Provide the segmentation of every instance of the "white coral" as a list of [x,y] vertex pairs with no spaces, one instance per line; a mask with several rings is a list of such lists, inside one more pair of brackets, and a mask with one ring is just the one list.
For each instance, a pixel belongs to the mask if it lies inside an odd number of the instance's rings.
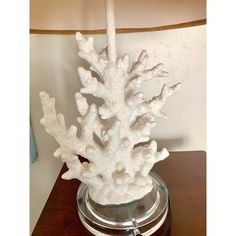
[[[146,68],[148,59],[147,51],[143,50],[135,63],[131,66],[129,57],[125,54],[123,57],[119,58],[114,61],[115,51],[108,39],[108,50],[105,49],[99,53],[95,50],[92,37],[85,39],[80,33],[76,33],[76,38],[79,48],[79,56],[86,60],[90,65],[90,69],[96,72],[99,77],[99,79],[92,76],[91,72],[80,67],[78,71],[83,87],[75,96],[77,106],[79,114],[78,121],[81,126],[81,132],[77,138],[77,127],[71,126],[68,130],[65,123],[63,114],[57,114],[55,110],[55,99],[50,97],[46,92],[41,92],[40,95],[44,115],[41,121],[48,133],[54,137],[60,146],[53,154],[57,157],[61,157],[63,161],[67,164],[68,170],[61,178],[68,179],[76,178],[87,184],[91,198],[96,202],[104,205],[125,203],[142,197],[153,189],[152,181],[149,172],[155,163],[164,159],[170,154],[164,147],[161,151],[157,151],[157,144],[154,140],[144,145],[138,144],[141,142],[146,142],[150,140],[150,133],[152,128],[156,123],[156,116],[167,117],[160,110],[165,103],[168,97],[174,94],[181,86],[180,82],[174,86],[164,85],[159,96],[155,97],[147,101],[144,98],[143,94],[139,89],[143,81],[168,75],[163,69],[163,64],[158,64],[151,69]],[[97,108],[96,104],[88,104],[87,100],[83,94],[91,94],[104,100],[104,104]],[[81,155],[90,162],[80,162],[78,155]],[[94,139],[94,133],[100,140],[99,145]],[[109,59],[109,49],[113,52]]]

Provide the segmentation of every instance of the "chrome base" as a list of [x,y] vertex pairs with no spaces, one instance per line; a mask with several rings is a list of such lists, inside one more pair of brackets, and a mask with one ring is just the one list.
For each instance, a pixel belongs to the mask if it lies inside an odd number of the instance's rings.
[[96,236],[106,236],[137,235],[141,235],[148,236],[159,230],[167,218],[169,209],[168,204],[168,199],[169,197],[167,188],[163,180],[159,176],[154,173],[150,173],[153,180],[153,190],[142,198],[129,203],[117,205],[100,205],[93,201],[89,196],[87,187],[85,184],[81,184],[78,190],[77,197],[78,211],[80,219],[86,229]]

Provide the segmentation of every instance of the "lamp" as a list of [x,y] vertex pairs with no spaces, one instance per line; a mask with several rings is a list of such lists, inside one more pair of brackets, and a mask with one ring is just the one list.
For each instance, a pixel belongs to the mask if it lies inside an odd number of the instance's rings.
[[[59,30],[60,32],[63,32],[63,33],[66,32],[67,33],[69,32],[69,33],[73,33],[75,31],[75,29],[77,29],[78,28],[79,29],[80,27],[77,26],[77,27],[75,27],[68,30],[68,27],[65,28],[59,28],[57,29],[57,28],[50,28],[55,30]],[[78,41],[82,41],[83,38],[82,37],[80,34],[77,34],[77,39],[78,39]],[[136,224],[136,222],[132,220],[133,224],[132,224],[133,226],[132,227],[135,229],[135,226],[137,228],[136,226],[140,226],[138,224]],[[83,70],[80,69],[81,79],[84,76],[82,75],[84,73],[82,72]],[[93,204],[92,205],[90,204],[90,206],[92,206],[93,208],[96,208],[97,206]],[[103,55],[105,55],[106,54],[106,50],[103,52],[104,54]],[[85,41],[88,41],[86,40],[86,37],[84,37],[84,39]],[[95,28],[89,28],[89,29],[95,29]],[[162,58],[162,56],[160,56],[160,60]],[[78,100],[80,100],[78,95]],[[41,30],[45,30],[45,29],[41,29]],[[86,27],[85,30],[87,30]],[[67,29],[65,32],[65,29]],[[143,47],[143,48],[146,48],[146,47]],[[168,64],[168,63],[165,63],[165,64]],[[93,73],[93,76],[94,76],[94,73]],[[128,208],[125,208],[125,209],[128,209]],[[73,1],[71,1],[72,3]],[[94,0],[93,2],[95,2]],[[99,2],[101,2],[100,0]],[[98,29],[100,29],[99,27]],[[89,32],[88,30],[87,32]],[[168,123],[168,121],[166,123]],[[100,208],[101,206],[99,206]],[[130,23],[130,22],[127,22]],[[122,30],[122,29],[119,29]],[[55,32],[55,31],[52,31]],[[98,31],[101,32],[101,31]],[[70,78],[67,78],[70,79]],[[84,95],[81,95],[84,96]],[[120,23],[118,22],[118,23]],[[121,27],[122,28],[122,26]],[[113,210],[115,210],[113,209]],[[114,211],[113,212],[114,213]],[[89,2],[89,1],[88,2]],[[119,1],[118,1],[119,2]],[[137,1],[138,2],[138,1]],[[117,2],[116,2],[117,3]],[[59,5],[60,5],[60,4]],[[102,5],[102,4],[101,4]],[[96,8],[96,7],[95,7]],[[117,8],[116,8],[117,9]],[[96,15],[97,16],[97,15]],[[86,20],[87,21],[87,20]],[[103,29],[102,30],[103,30]],[[85,31],[86,32],[86,31]],[[149,49],[150,50],[150,49]],[[141,50],[140,50],[141,51]],[[80,65],[80,64],[79,65]],[[169,70],[169,69],[168,69]],[[96,72],[95,72],[96,73]],[[83,112],[83,111],[82,111]],[[90,150],[91,151],[91,150]],[[79,198],[78,198],[79,199]],[[80,201],[81,202],[81,201]],[[129,203],[128,203],[129,204]],[[101,205],[101,204],[100,205]],[[119,205],[119,204],[118,204]]]
[[[83,87],[75,96],[78,110],[80,114],[77,120],[81,126],[81,134],[77,137],[77,126],[72,126],[67,129],[63,115],[56,112],[55,107],[55,99],[50,97],[46,92],[41,92],[40,96],[44,115],[41,121],[47,132],[54,137],[60,146],[54,153],[55,157],[60,157],[67,164],[68,170],[61,178],[68,179],[76,178],[83,182],[80,186],[77,196],[79,215],[82,222],[87,229],[95,235],[150,235],[156,231],[164,231],[161,227],[170,218],[169,201],[169,195],[166,185],[160,177],[153,173],[149,173],[154,164],[168,157],[169,153],[165,148],[157,152],[157,143],[153,140],[146,144],[141,144],[150,140],[150,132],[155,123],[155,117],[161,117],[165,116],[160,110],[168,98],[181,88],[181,83],[170,86],[166,84],[162,89],[160,95],[149,100],[144,99],[143,94],[140,90],[141,82],[167,75],[161,63],[147,70],[146,65],[148,58],[147,52],[143,49],[137,61],[131,65],[130,60],[127,54],[117,59],[115,37],[114,6],[113,0],[106,0],[107,48],[98,53],[93,46],[93,37],[86,39],[79,33],[75,34],[79,47],[79,56],[87,61],[90,65],[90,71],[79,66],[78,71]],[[100,107],[88,103],[85,94],[91,94],[104,100],[104,104]],[[90,162],[81,162],[78,155],[85,157]],[[100,141],[100,146],[95,140],[93,134],[96,134]],[[91,71],[95,72],[100,79],[93,77]]]

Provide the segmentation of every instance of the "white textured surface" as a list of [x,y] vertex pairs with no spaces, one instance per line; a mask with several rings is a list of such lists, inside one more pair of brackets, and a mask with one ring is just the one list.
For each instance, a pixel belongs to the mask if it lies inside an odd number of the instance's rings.
[[[85,38],[78,32],[75,37],[78,43],[79,50],[78,55],[90,65],[89,71],[82,67],[78,67],[78,73],[83,87],[75,95],[79,115],[77,119],[81,129],[78,137],[77,132],[77,126],[71,125],[68,130],[65,123],[64,115],[55,111],[55,98],[51,98],[46,92],[40,92],[40,97],[43,109],[43,117],[40,121],[50,135],[54,137],[60,146],[54,153],[54,157],[61,157],[62,161],[66,163],[68,170],[61,177],[66,180],[77,179],[87,185],[91,198],[96,202],[103,205],[127,203],[141,198],[153,189],[153,185],[149,173],[155,163],[165,159],[169,154],[166,148],[157,152],[157,144],[155,140],[150,141],[151,129],[156,125],[155,118],[167,116],[161,110],[168,98],[181,88],[181,82],[171,86],[166,83],[162,88],[160,94],[150,99],[145,99],[140,86],[146,81],[165,77],[169,74],[163,70],[163,64],[159,63],[152,67],[147,67],[149,57],[146,50],[142,50],[136,62],[131,62],[129,57],[126,53],[117,59],[116,53],[114,11],[114,0],[106,0],[107,43],[107,47],[98,51],[94,47],[94,41],[92,37]],[[88,94],[103,99],[103,104],[99,106],[89,103],[83,94]],[[78,155],[84,157],[88,161],[81,162]],[[93,77],[92,72],[96,72],[96,77]],[[149,141],[149,143],[141,144]]]
[[[153,66],[155,61],[162,61],[165,65],[166,70],[169,71],[169,78],[158,81],[151,81],[143,86],[145,97],[149,98],[156,94],[163,83],[167,81],[175,82],[180,81],[184,81],[182,90],[176,95],[168,101],[167,105],[163,111],[169,115],[169,120],[159,119],[156,127],[152,130],[151,137],[161,141],[159,146],[165,146],[170,150],[205,150],[205,26],[200,26],[191,28],[158,32],[146,33],[123,34],[117,36],[117,42],[118,56],[125,52],[131,56],[131,60],[135,59],[142,48],[146,48],[150,56],[149,66]],[[31,165],[31,230],[32,230],[45,202],[61,166],[60,161],[53,158],[51,154],[57,147],[56,142],[46,134],[39,122],[42,115],[40,102],[38,96],[39,91],[46,90],[57,98],[57,109],[64,114],[69,124],[76,124],[76,119],[77,113],[75,109],[74,93],[81,88],[76,71],[78,65],[87,65],[77,57],[77,46],[73,36],[48,35],[31,35],[31,119],[36,139],[39,155],[38,160]],[[105,46],[105,35],[95,35],[95,47],[100,48]],[[99,100],[89,99],[99,103]]]
[[[62,161],[66,163],[68,171],[62,175],[62,179],[77,179],[87,184],[91,198],[97,203],[105,205],[126,203],[141,198],[152,190],[152,182],[149,173],[155,163],[165,159],[169,154],[166,148],[157,152],[157,144],[155,140],[150,141],[151,129],[156,125],[155,118],[160,117],[166,117],[161,110],[168,98],[181,88],[180,82],[172,86],[167,84],[163,86],[159,95],[145,100],[141,87],[145,81],[166,77],[168,73],[163,70],[164,65],[160,63],[150,68],[147,67],[148,57],[146,50],[142,50],[137,60],[132,63],[126,53],[116,59],[115,49],[114,32],[111,32],[111,42],[108,36],[108,48],[98,53],[94,46],[92,37],[85,38],[79,33],[75,34],[79,49],[79,56],[88,62],[90,66],[90,71],[78,66],[78,73],[83,87],[75,95],[79,115],[77,119],[81,129],[77,135],[77,127],[73,125],[67,129],[64,117],[61,113],[57,113],[55,107],[55,98],[51,98],[46,92],[40,92],[40,96],[44,115],[40,121],[50,135],[54,137],[60,146],[54,153],[54,157],[61,157]],[[104,103],[97,107],[94,103],[89,104],[86,97],[82,94],[89,94],[103,99]],[[89,162],[80,162],[78,155],[85,157]],[[97,76],[93,78],[91,71],[96,72]],[[140,143],[151,141],[145,145]],[[99,141],[94,138],[95,133]],[[108,54],[111,49],[112,53]]]

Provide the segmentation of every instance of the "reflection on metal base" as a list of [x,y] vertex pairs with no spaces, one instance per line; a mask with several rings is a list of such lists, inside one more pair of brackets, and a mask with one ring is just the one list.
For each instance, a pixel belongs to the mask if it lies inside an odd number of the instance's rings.
[[117,205],[101,205],[94,202],[89,196],[87,187],[83,184],[80,185],[77,195],[78,212],[81,221],[88,231],[97,236],[118,236],[131,235],[129,236],[140,235],[147,236],[151,235],[155,232],[161,232],[157,235],[164,235],[170,224],[170,215],[168,199],[168,191],[165,184],[161,178],[154,173],[151,173],[154,185],[153,190],[142,198],[129,203]]

